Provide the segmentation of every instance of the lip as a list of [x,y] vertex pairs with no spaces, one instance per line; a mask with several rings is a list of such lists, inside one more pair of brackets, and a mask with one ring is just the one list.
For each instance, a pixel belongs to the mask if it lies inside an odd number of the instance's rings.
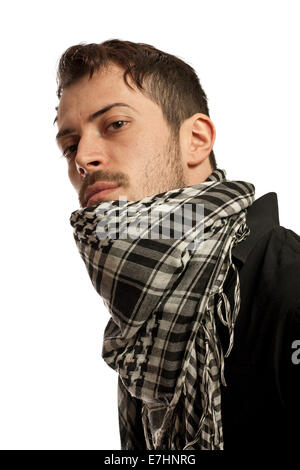
[[[117,184],[102,182],[96,182],[96,183],[88,187],[85,193],[85,205],[87,206],[89,202],[93,202],[93,199],[98,199],[100,195],[101,196],[105,195],[110,192],[110,191],[119,187],[119,185]],[[95,197],[97,194],[97,198]]]

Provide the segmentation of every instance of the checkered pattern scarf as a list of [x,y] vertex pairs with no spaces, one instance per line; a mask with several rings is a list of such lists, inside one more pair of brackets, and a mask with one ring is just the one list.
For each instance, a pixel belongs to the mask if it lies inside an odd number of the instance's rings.
[[[156,449],[195,450],[224,448],[221,409],[221,383],[226,384],[224,377],[224,357],[228,356],[233,345],[234,326],[240,305],[239,276],[231,257],[232,248],[251,233],[246,224],[246,210],[254,201],[255,188],[252,184],[242,181],[227,181],[225,170],[217,169],[202,183],[143,198],[139,202],[127,201],[120,210],[119,201],[101,202],[72,213],[70,221],[74,229],[74,238],[93,285],[101,297],[111,316],[104,332],[102,356],[108,365],[118,372],[118,400],[121,449]],[[156,218],[154,236],[142,237],[142,229],[136,237],[119,235],[134,222],[150,220],[150,210],[169,207],[171,236],[163,237],[164,216]],[[235,285],[234,306],[231,306],[223,290],[224,282],[231,266],[235,273]],[[223,354],[222,347],[216,331],[215,314],[228,328],[230,338],[227,352]],[[185,216],[184,224],[193,228],[180,235],[179,224],[184,212],[179,210],[188,204],[190,225]],[[196,212],[203,207],[202,217],[197,221]],[[109,223],[114,230],[109,232]]]

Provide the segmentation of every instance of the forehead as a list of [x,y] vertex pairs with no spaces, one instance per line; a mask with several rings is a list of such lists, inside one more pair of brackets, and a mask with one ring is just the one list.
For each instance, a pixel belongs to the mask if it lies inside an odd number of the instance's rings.
[[158,106],[144,96],[132,81],[129,75],[126,76],[127,81],[133,88],[129,88],[125,83],[123,77],[125,70],[118,66],[113,64],[107,68],[93,73],[91,80],[88,75],[83,77],[78,81],[66,88],[62,93],[57,112],[57,123],[59,127],[70,118],[78,115],[84,119],[95,111],[99,107],[108,105],[114,102],[124,102],[135,107]]

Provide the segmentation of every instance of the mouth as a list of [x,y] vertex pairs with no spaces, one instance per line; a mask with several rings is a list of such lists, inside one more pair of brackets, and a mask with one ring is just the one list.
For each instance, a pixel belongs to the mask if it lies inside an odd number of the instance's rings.
[[96,182],[95,184],[87,188],[85,195],[85,206],[88,206],[100,200],[108,194],[118,188],[120,185],[109,183],[100,182]]

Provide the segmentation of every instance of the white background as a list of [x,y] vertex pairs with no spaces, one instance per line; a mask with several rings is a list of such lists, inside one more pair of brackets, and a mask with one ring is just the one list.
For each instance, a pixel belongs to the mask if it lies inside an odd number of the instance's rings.
[[56,94],[56,68],[61,54],[71,45],[117,39],[148,43],[185,60],[196,70],[209,101],[210,116],[216,127],[217,135],[214,148],[218,167],[226,170],[228,179],[241,179],[255,184],[257,197],[274,190],[278,195],[280,224],[300,234],[300,224],[298,207],[300,158],[299,130],[300,122],[299,14],[297,1],[190,1],[119,1],[54,1],[47,3],[27,0],[2,4],[0,33],[1,37],[1,245],[0,408],[0,446],[4,449],[120,449],[117,407],[117,375],[101,358],[103,332],[110,316],[94,289],[75,245],[69,219],[71,212],[79,208],[77,196],[67,177],[67,168],[55,144],[56,126],[52,125],[58,100]]

